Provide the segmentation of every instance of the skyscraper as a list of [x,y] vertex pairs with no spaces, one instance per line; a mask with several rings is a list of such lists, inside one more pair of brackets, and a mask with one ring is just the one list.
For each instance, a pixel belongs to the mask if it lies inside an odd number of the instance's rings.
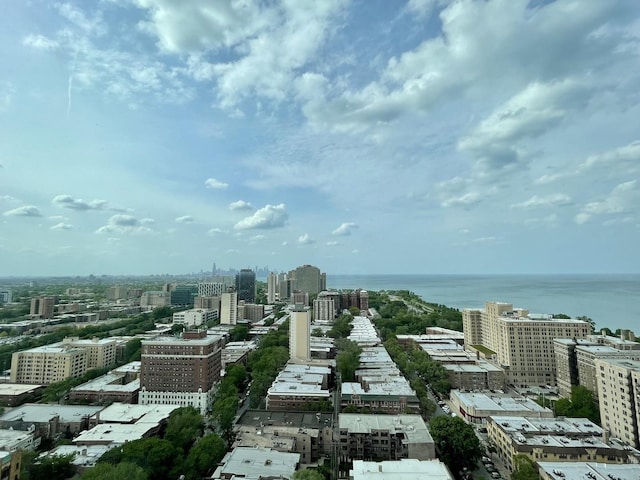
[[254,303],[256,295],[256,276],[254,271],[250,269],[242,269],[236,276],[236,291],[238,300],[243,300],[248,303]]
[[227,292],[222,294],[221,298],[220,315],[219,313],[220,320],[220,324],[225,325],[237,325],[237,306],[238,300],[236,291],[231,290]]
[[278,291],[278,275],[273,272],[269,272],[267,280],[267,304],[274,304],[276,300]]
[[293,278],[294,282],[293,288],[307,293],[311,295],[315,295],[326,288],[326,274],[320,272],[320,268],[310,265],[303,265],[290,272],[290,277]]

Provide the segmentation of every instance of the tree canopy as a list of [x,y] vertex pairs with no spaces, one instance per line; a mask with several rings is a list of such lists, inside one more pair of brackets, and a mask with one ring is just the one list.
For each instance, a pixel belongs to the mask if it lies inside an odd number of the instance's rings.
[[583,386],[573,386],[570,398],[561,398],[555,402],[555,414],[559,416],[564,416],[572,418],[586,418],[599,425],[600,423],[600,415],[599,408],[594,398],[593,393]]
[[134,463],[126,462],[116,464],[100,463],[84,472],[81,477],[82,480],[110,480],[118,478],[118,479],[137,480],[148,480],[149,477],[143,469]]
[[482,454],[480,442],[474,431],[473,427],[465,422],[460,417],[439,416],[434,418],[430,421],[430,430],[436,447],[439,453],[439,457],[449,468],[453,472],[457,472],[466,468],[470,470],[474,469]]
[[514,466],[514,470],[511,474],[511,480],[539,480],[540,478],[538,470],[533,462],[529,457],[525,455],[520,454],[513,457]]

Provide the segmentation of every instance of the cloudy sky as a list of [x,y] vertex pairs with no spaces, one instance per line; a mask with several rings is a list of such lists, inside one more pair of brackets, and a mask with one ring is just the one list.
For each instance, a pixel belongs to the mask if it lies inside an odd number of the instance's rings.
[[502,0],[478,1],[408,0],[215,0],[109,0],[62,2],[32,0],[4,2],[0,34],[0,275],[181,273],[219,267],[267,266],[283,271],[308,262],[329,273],[529,273],[640,272],[640,3],[636,0]]

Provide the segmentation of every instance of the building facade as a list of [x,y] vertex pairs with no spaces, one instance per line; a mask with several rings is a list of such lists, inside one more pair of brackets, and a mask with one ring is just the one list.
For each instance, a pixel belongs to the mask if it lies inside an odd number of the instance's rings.
[[493,302],[487,302],[484,310],[472,309],[463,309],[463,326],[466,348],[471,347],[484,355],[486,359],[494,362],[504,370],[507,382],[518,387],[525,387],[531,385],[556,385],[556,360],[553,340],[557,338],[584,338],[591,333],[591,325],[584,321],[572,319],[556,319],[550,315],[530,314],[527,310],[514,308],[512,304]]
[[238,300],[242,300],[248,303],[254,303],[256,296],[256,279],[255,272],[250,269],[242,269],[236,276],[236,291]]
[[612,435],[637,448],[640,447],[639,435],[640,417],[640,361],[634,360],[608,358],[610,359],[596,359],[595,362],[597,375],[599,404],[602,428],[609,430]]
[[334,299],[330,297],[317,297],[313,302],[313,315],[314,321],[325,322],[332,322],[335,318],[336,308]]
[[139,404],[175,404],[183,406],[193,406],[205,414],[213,401],[214,387],[220,381],[221,366],[221,354],[223,341],[221,336],[207,336],[206,332],[185,332],[182,338],[159,337],[152,340],[143,340],[142,344]]
[[221,298],[220,307],[220,324],[225,325],[236,325],[238,318],[238,297],[236,291],[231,291],[222,294]]
[[290,325],[289,323],[290,333],[289,343],[290,351],[290,357],[295,359],[306,360],[310,359],[310,342],[311,326],[310,311],[304,307],[295,307],[290,313]]

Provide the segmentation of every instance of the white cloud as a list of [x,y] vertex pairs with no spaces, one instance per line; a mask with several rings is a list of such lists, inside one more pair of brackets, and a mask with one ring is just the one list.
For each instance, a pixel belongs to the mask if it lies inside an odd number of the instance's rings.
[[20,201],[14,197],[10,195],[0,195],[0,201],[8,203],[16,203]]
[[511,205],[511,208],[520,208],[527,209],[541,207],[552,207],[567,206],[572,204],[572,200],[569,195],[557,193],[543,196],[534,195],[525,201]]
[[[97,229],[96,233],[102,234],[109,233],[126,233],[131,234],[150,233],[154,232],[150,228],[146,226],[138,219],[131,215],[122,214],[118,214],[110,217],[107,224]],[[150,219],[146,219],[148,224]]]
[[5,211],[3,215],[8,216],[13,216],[34,217],[41,217],[42,215],[38,207],[29,205]]
[[58,206],[74,210],[82,211],[91,210],[101,210],[105,208],[108,203],[104,200],[97,200],[87,201],[78,198],[74,198],[69,195],[64,194],[62,195],[58,195],[52,199],[52,203]]
[[329,241],[325,244],[328,246],[336,246],[340,245],[340,242],[336,241]]
[[269,204],[258,210],[252,215],[243,219],[234,225],[237,230],[255,229],[269,229],[283,227],[287,221],[288,217],[285,204],[273,205]]
[[266,239],[266,236],[264,235],[254,235],[256,236],[252,236],[249,240],[253,242],[260,241],[262,241]]
[[512,166],[522,161],[527,154],[527,149],[524,141],[540,137],[566,120],[570,114],[585,107],[592,92],[585,83],[570,79],[548,83],[533,82],[498,108],[469,135],[459,141],[459,148],[474,155],[478,161],[476,165],[482,174],[494,170]]
[[101,14],[99,10],[97,10],[97,15],[93,18],[89,18],[83,11],[68,3],[56,3],[55,7],[61,15],[74,25],[82,30],[86,33],[92,35],[101,35],[105,33],[106,28],[101,18]]
[[26,36],[23,40],[23,45],[37,49],[42,50],[54,50],[59,47],[59,43],[55,40],[53,40],[42,35],[32,35],[34,34]]
[[483,198],[482,194],[478,192],[468,192],[458,196],[452,196],[448,198],[441,202],[441,206],[446,207],[456,207],[460,206],[465,207],[469,207],[477,204],[481,202]]
[[637,169],[640,164],[640,141],[635,141],[627,145],[605,152],[589,156],[585,162],[579,167],[583,170],[599,167],[618,168],[625,166],[627,173],[629,167]]
[[350,236],[353,230],[358,228],[358,224],[351,222],[345,222],[347,223],[342,223],[339,227],[334,230],[333,229],[332,235],[339,236]]
[[214,178],[210,178],[205,181],[205,185],[207,188],[216,189],[226,189],[228,186],[228,184],[217,180]]
[[176,218],[175,221],[178,223],[185,223],[185,224],[189,223],[193,223],[196,221],[195,220],[192,216],[188,215],[184,215],[186,216],[181,216]]
[[300,244],[307,245],[315,243],[315,239],[314,241],[309,234],[306,233],[300,236],[299,235],[298,242]]
[[208,230],[207,234],[210,236],[216,236],[226,234],[227,232],[219,228],[212,228]]
[[65,223],[61,222],[59,223],[54,225],[49,228],[52,230],[57,230],[62,231],[66,230],[70,230],[74,227],[72,225]]
[[595,216],[604,215],[636,214],[637,210],[640,205],[640,196],[636,188],[636,180],[620,183],[610,192],[608,196],[599,200],[586,204],[582,209],[575,217],[576,223],[581,224],[585,223]]
[[533,183],[537,185],[544,185],[556,182],[563,179],[573,177],[577,175],[577,171],[572,171],[570,172],[562,172],[551,174],[545,174],[535,179]]
[[238,200],[229,204],[229,209],[233,211],[237,211],[252,210],[253,208],[251,204],[251,203],[242,200]]

